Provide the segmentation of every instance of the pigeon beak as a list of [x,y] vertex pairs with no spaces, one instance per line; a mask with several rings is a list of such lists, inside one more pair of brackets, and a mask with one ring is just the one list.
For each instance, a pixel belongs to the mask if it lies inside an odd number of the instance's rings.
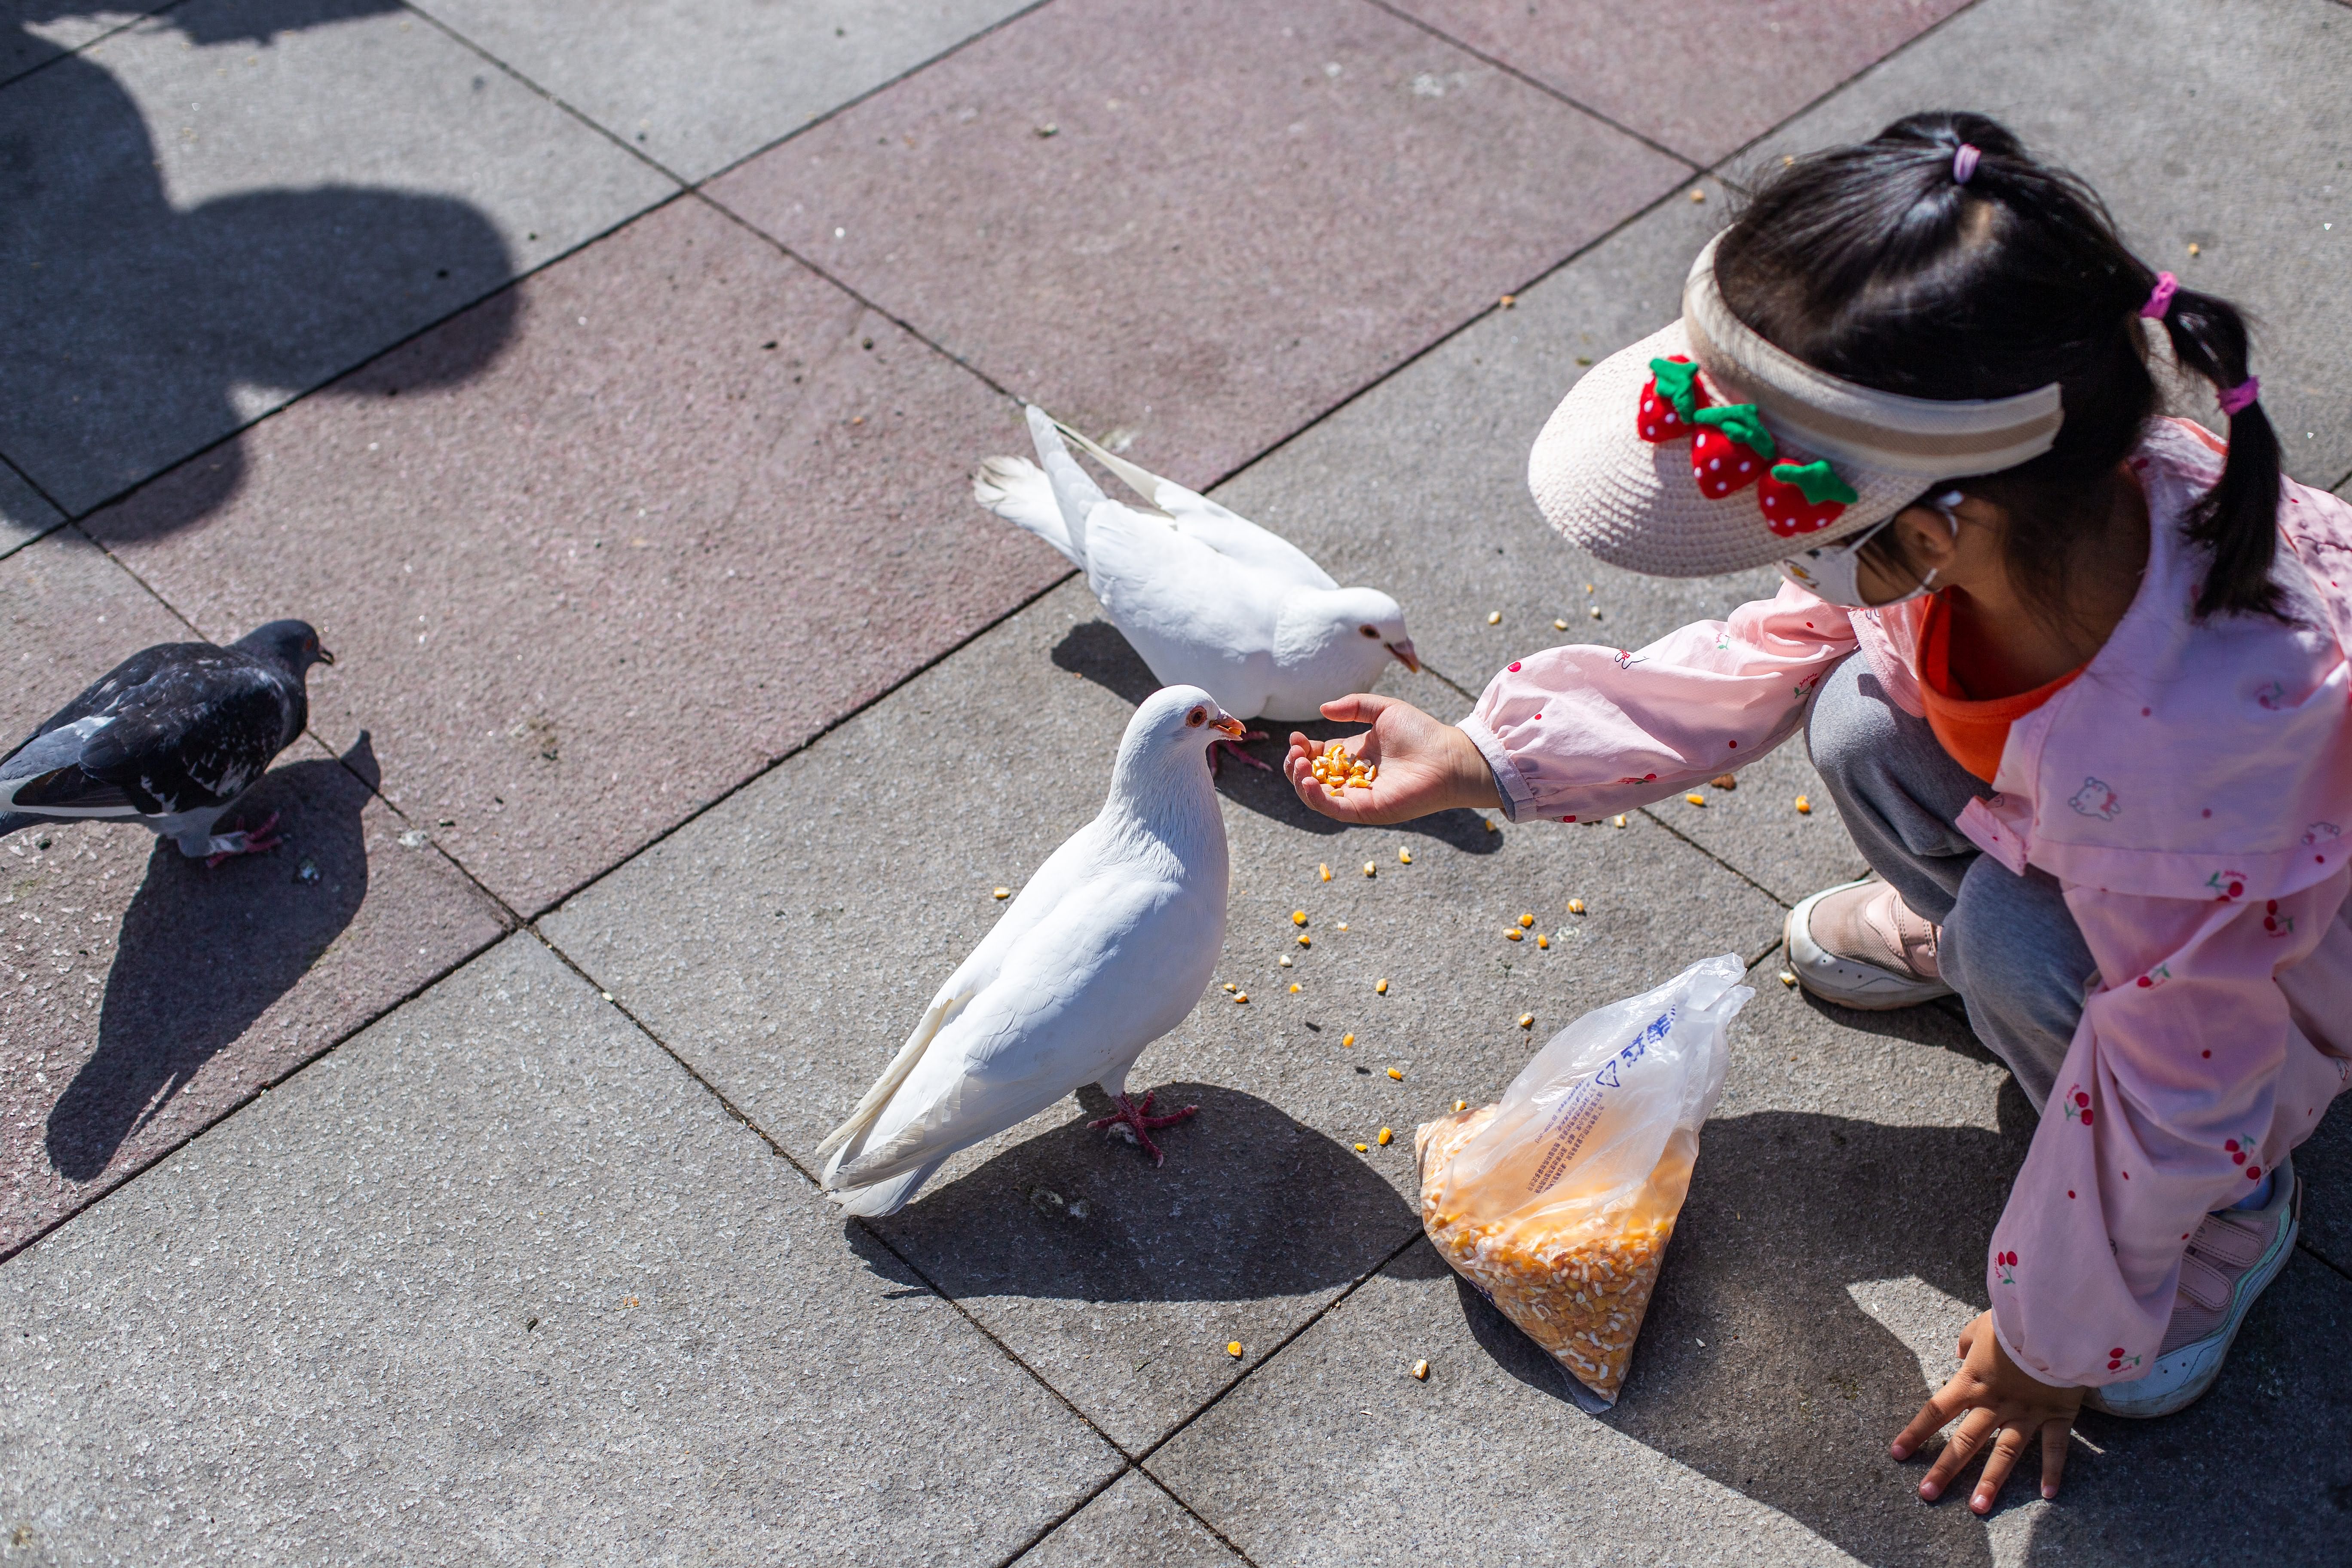
[[1407,638],[1384,645],[1388,651],[1412,672],[1419,673],[1422,668],[1411,639]]
[[317,658],[320,663],[331,666],[336,662],[334,654],[322,647],[317,651]]
[[1247,731],[1244,722],[1228,714],[1221,714],[1212,726],[1237,741]]

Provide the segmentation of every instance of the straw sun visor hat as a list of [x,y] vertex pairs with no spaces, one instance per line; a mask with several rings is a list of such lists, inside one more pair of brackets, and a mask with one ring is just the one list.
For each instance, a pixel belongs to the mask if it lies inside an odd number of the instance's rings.
[[[1822,374],[1768,342],[1732,313],[1717,289],[1713,263],[1720,235],[1699,254],[1685,286],[1683,319],[1594,365],[1570,391],[1539,434],[1529,458],[1529,487],[1545,519],[1564,536],[1606,563],[1655,576],[1693,577],[1755,568],[1867,530],[1902,509],[1939,480],[2000,471],[2048,451],[2063,418],[2056,383],[2006,399],[1946,402],[1881,392]],[[1653,361],[1694,363],[1697,371],[1653,371]]]

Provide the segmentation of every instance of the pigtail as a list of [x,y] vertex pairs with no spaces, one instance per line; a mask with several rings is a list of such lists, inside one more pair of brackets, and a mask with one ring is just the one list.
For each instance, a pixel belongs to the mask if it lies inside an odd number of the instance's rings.
[[2162,321],[2176,358],[2183,367],[2212,384],[2229,410],[2227,454],[2221,479],[2193,507],[2186,521],[2189,537],[2211,548],[2213,561],[2194,609],[2200,618],[2221,611],[2279,615],[2277,586],[2270,580],[2277,545],[2277,516],[2282,492],[2281,448],[2276,433],[2250,385],[2248,334],[2242,315],[2225,300],[2179,288],[2163,310]]

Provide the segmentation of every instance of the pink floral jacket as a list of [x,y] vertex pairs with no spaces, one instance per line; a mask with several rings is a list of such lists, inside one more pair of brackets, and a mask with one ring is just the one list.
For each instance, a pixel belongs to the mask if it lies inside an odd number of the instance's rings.
[[[2204,557],[2180,535],[2179,520],[2220,472],[2216,444],[2194,425],[2162,422],[2134,458],[2151,502],[2151,556],[2139,595],[2084,674],[2012,727],[1990,798],[1970,803],[1957,826],[2012,871],[2036,865],[2059,879],[2100,975],[2024,1165],[1990,1244],[1987,1286],[2001,1340],[2021,1365],[2058,1384],[2099,1385],[2144,1374],[2165,1335],[2188,1235],[2308,1135],[2352,1071],[2352,505],[2290,481],[2282,502],[2280,582],[2288,618],[2190,616]],[[1488,757],[1512,817],[1579,821],[1666,797],[1764,753],[1799,731],[1813,685],[1857,650],[1899,705],[1919,713],[1915,657],[1926,601],[1852,613],[1785,585],[1777,597],[1677,631],[1636,652],[1579,645],[1532,655],[1496,677],[1461,726]]]

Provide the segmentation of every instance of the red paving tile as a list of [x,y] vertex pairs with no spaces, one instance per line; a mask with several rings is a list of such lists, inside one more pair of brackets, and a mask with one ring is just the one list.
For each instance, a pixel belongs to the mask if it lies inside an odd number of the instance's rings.
[[[134,826],[89,825],[23,830],[0,842],[0,1253],[74,1211],[214,1121],[228,1109],[500,933],[499,911],[428,846],[400,842],[404,825],[331,756],[306,739],[289,751],[250,797],[258,814],[280,813],[281,848],[210,870]],[[0,653],[14,684],[6,722],[20,734],[122,657],[154,642],[187,639],[187,630],[89,545],[67,534],[38,543],[0,565]],[[336,672],[319,669],[310,685],[323,695]]]
[[712,195],[1012,389],[1097,430],[1132,429],[1138,459],[1198,485],[1227,471],[1660,195],[1683,177],[1679,164],[1361,0],[1060,0],[978,41],[714,183]]
[[[976,459],[1014,439],[1014,412],[976,380],[719,213],[690,198],[671,205],[527,282],[499,309],[464,315],[251,432],[242,489],[205,520],[183,527],[205,493],[201,458],[89,523],[174,605],[206,627],[237,626],[297,607],[320,626],[341,661],[312,706],[313,729],[339,748],[371,730],[388,795],[495,890],[528,914],[546,905],[1067,570],[1052,552],[973,507],[967,478]],[[445,385],[440,365],[473,357],[470,333],[511,331],[508,349],[473,379]]]
[[1713,0],[1384,0],[1392,5],[1696,162],[1714,163],[1962,5],[1969,0],[1756,0],[1732,7]]

